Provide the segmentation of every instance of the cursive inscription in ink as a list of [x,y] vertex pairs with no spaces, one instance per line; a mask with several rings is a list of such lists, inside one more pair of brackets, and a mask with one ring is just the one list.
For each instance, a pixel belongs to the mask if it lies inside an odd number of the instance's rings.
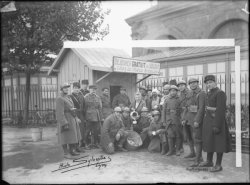
[[99,169],[107,167],[107,164],[111,162],[111,158],[109,156],[105,156],[101,155],[98,157],[97,157],[86,155],[72,160],[72,162],[62,163],[59,164],[58,169],[51,171],[54,172],[58,172],[65,173],[73,170],[80,169],[80,168],[94,166]]

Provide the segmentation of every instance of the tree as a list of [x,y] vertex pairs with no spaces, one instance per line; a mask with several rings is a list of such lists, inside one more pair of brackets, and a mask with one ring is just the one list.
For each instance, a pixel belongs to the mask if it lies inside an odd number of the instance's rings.
[[57,54],[63,46],[63,41],[65,37],[69,40],[76,41],[83,41],[95,39],[101,39],[108,34],[108,27],[101,28],[104,18],[110,11],[103,11],[100,2],[95,1],[85,2],[46,2],[40,1],[38,2],[16,2],[15,5],[17,10],[15,12],[1,13],[2,35],[2,57],[3,65],[11,71],[24,72],[26,75],[26,91],[24,115],[24,121],[26,122],[28,117],[28,113],[30,90],[30,77],[32,73],[38,72],[42,65],[52,65],[52,60],[47,54]]

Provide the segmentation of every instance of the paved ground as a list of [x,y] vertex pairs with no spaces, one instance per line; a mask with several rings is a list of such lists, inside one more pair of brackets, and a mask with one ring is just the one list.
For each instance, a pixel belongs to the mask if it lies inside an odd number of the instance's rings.
[[[203,183],[218,182],[249,182],[249,154],[243,154],[243,168],[235,168],[235,153],[231,153],[225,154],[223,161],[224,171],[215,174],[208,172],[190,172],[185,169],[191,162],[181,157],[174,156],[168,157],[150,153],[145,150],[136,151],[124,153],[117,153],[113,155],[106,155],[99,149],[88,151],[81,155],[82,158],[75,161],[63,159],[62,150],[57,144],[56,132],[56,128],[44,128],[43,141],[37,142],[32,142],[29,129],[25,129],[5,127],[2,129],[3,141],[3,168],[3,179],[11,183],[100,183],[146,183],[169,182],[180,182],[184,183],[197,182]],[[185,146],[185,155],[188,151],[187,146]],[[61,163],[61,170],[56,171],[59,167]],[[67,170],[79,168],[68,172]],[[68,163],[70,167],[66,168]],[[98,161],[99,165],[95,165]]]

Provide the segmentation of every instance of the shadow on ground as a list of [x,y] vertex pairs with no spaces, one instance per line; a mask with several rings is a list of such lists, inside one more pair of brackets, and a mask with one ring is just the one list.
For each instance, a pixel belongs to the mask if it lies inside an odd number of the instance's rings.
[[61,148],[58,146],[53,146],[45,144],[46,145],[31,145],[23,144],[25,145],[19,145],[15,146],[10,150],[7,152],[14,153],[13,155],[4,156],[3,165],[3,171],[13,168],[23,167],[25,169],[37,169],[42,168],[43,164],[54,163],[62,161],[63,157]]

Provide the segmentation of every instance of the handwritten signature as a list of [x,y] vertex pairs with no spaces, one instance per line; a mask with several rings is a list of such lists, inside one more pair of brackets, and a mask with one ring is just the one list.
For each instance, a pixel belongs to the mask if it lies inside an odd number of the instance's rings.
[[79,169],[85,167],[93,166],[98,167],[99,170],[102,167],[106,167],[107,165],[107,163],[111,162],[111,158],[109,156],[105,156],[101,155],[98,157],[90,156],[92,157],[88,158],[89,156],[90,155],[86,155],[72,160],[72,163],[66,162],[68,163],[60,163],[58,169],[51,171],[54,172],[61,171],[61,173],[65,173],[74,170]]

